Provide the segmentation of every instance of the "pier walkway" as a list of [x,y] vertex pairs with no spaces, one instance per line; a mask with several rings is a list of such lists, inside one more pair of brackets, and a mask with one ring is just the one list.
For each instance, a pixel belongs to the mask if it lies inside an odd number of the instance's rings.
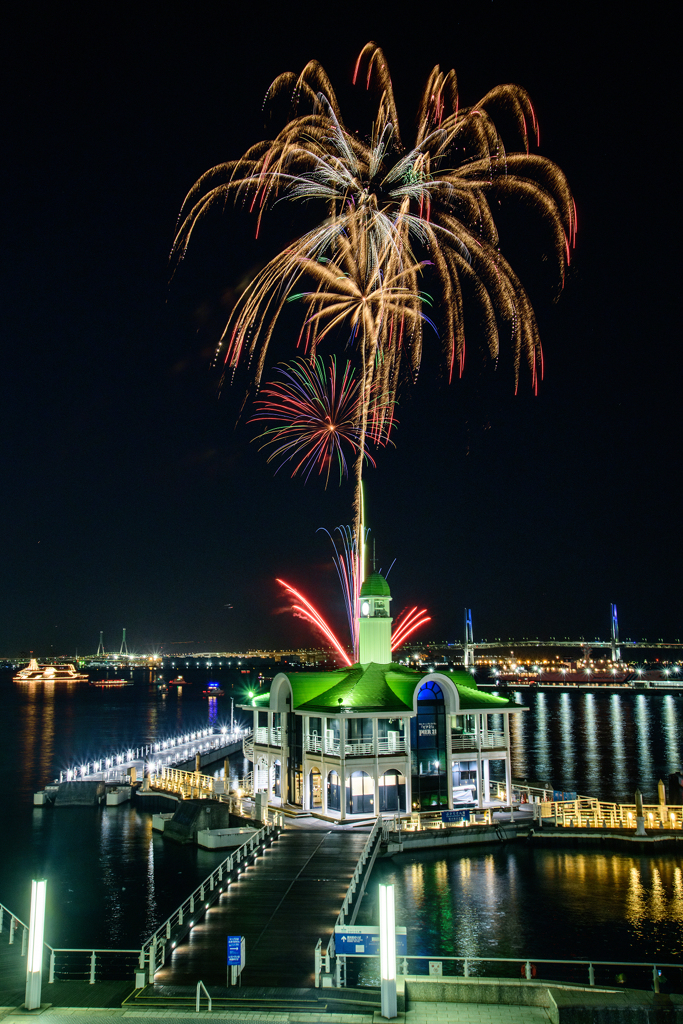
[[195,985],[200,978],[208,985],[225,985],[227,972],[226,935],[245,935],[246,963],[242,976],[242,984],[249,987],[311,987],[314,983],[314,951],[318,938],[326,946],[368,835],[366,831],[330,830],[297,828],[285,832],[220,898],[195,925],[187,939],[175,949],[163,967],[156,972],[155,986]]
[[102,781],[110,783],[125,781],[131,769],[135,769],[139,780],[148,772],[158,771],[163,767],[180,767],[194,765],[196,755],[200,754],[200,764],[204,766],[240,751],[245,737],[250,735],[251,730],[236,728],[231,731],[223,728],[216,732],[209,727],[122,751],[114,752],[90,762],[76,764],[60,771],[58,782],[77,781]]

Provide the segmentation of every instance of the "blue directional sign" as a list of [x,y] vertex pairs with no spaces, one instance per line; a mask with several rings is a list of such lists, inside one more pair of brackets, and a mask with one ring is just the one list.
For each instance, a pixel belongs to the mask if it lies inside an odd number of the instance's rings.
[[[336,926],[335,931],[335,951],[337,955],[365,955],[379,956],[379,926]],[[396,949],[397,955],[407,956],[407,935],[405,927],[396,927]]]
[[553,791],[553,802],[573,801],[577,799],[577,793],[573,791],[568,792],[558,791]]
[[227,962],[228,966],[242,966],[242,958],[243,936],[239,935],[229,935],[227,938]]
[[463,821],[470,821],[470,809],[463,809],[461,810],[450,810],[441,812],[441,818],[443,823],[455,823]]

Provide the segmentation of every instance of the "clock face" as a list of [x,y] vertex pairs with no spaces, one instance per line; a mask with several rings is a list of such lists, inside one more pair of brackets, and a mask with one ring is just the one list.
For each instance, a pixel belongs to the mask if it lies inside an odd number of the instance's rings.
[[361,612],[363,616],[368,616],[369,614],[369,602],[365,601],[364,603],[363,601],[361,608]]

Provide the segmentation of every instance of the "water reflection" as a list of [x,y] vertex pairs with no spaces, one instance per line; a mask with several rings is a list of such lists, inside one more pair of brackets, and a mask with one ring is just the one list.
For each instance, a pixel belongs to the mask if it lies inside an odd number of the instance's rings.
[[550,780],[552,776],[550,756],[549,720],[545,693],[540,692],[536,695],[535,746],[536,768],[535,776],[539,781]]
[[638,780],[640,786],[640,779],[651,780],[653,773],[653,764],[650,723],[650,709],[648,699],[644,694],[637,694],[636,700],[637,749],[638,755]]
[[561,735],[561,749],[562,753],[561,764],[562,777],[566,780],[568,789],[573,789],[575,780],[575,758],[573,728],[573,696],[566,691],[561,694],[559,712]]
[[[359,915],[359,923],[377,924],[377,883],[393,881],[396,886],[397,924],[408,926],[408,953],[413,955],[485,957],[489,956],[573,958],[590,956],[606,960],[641,961],[665,954],[675,960],[683,951],[681,930],[683,883],[681,856],[631,857],[615,853],[560,851],[520,846],[464,855],[448,852],[421,855],[417,864],[404,854],[377,863]],[[377,972],[376,964],[363,965],[365,984]]]
[[590,785],[590,793],[599,792],[600,776],[600,756],[598,744],[598,732],[595,696],[589,692],[584,694],[583,701],[584,709],[584,722],[582,730],[582,736],[584,743],[586,767],[586,777]]
[[680,727],[675,700],[670,694],[663,697],[663,726],[667,764],[667,775],[679,770],[681,765],[680,748]]

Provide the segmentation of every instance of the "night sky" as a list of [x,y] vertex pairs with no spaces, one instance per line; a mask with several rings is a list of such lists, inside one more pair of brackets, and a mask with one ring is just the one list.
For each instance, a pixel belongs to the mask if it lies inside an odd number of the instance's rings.
[[[543,341],[546,377],[536,398],[526,368],[516,398],[509,350],[494,369],[473,338],[462,382],[444,383],[437,338],[427,336],[420,380],[400,398],[395,449],[384,449],[366,479],[367,520],[377,544],[378,568],[390,564],[394,612],[419,602],[434,616],[424,639],[460,639],[463,605],[473,607],[475,637],[608,637],[610,601],[618,604],[622,637],[681,638],[681,560],[680,95],[674,5],[651,6],[627,22],[625,7],[483,2],[415,7],[411,18],[399,18],[396,5],[328,6],[325,20],[310,5],[154,4],[14,4],[3,8],[2,87],[2,478],[0,654],[94,652],[102,629],[108,647],[118,649],[123,625],[132,648],[174,651],[300,645],[318,641],[288,612],[273,578],[279,575],[315,596],[342,632],[345,622],[328,540],[316,529],[351,522],[352,484],[304,483],[274,472],[253,442],[254,427],[236,423],[242,392],[219,389],[211,358],[239,279],[278,250],[284,223],[265,224],[258,247],[230,211],[213,219],[170,284],[168,256],[182,199],[201,172],[266,136],[262,100],[274,76],[317,57],[332,77],[348,126],[366,132],[364,96],[349,85],[355,58],[369,38],[385,48],[405,136],[409,136],[422,86],[433,64],[457,70],[462,101],[471,104],[497,83],[514,82],[528,89],[541,123],[541,153],[561,165],[577,201],[579,234],[567,282],[558,302],[554,276],[539,259],[534,224],[511,218],[501,225],[502,246],[532,295]],[[284,323],[274,353],[293,357],[295,338]]]

